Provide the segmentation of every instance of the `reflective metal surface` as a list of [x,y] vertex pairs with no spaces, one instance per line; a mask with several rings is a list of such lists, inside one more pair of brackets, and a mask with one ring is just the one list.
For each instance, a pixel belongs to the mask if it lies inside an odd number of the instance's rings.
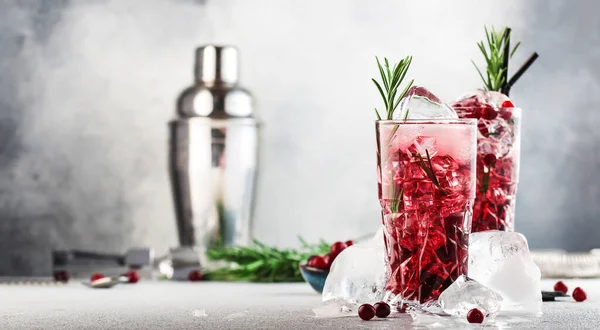
[[238,73],[237,64],[237,49],[229,47],[203,46],[196,51],[196,84],[183,92],[178,101],[178,118],[170,122],[170,169],[180,245],[204,248],[217,244],[232,245],[246,245],[251,241],[251,224],[258,159],[258,124],[253,117],[253,102],[250,93],[237,86]]

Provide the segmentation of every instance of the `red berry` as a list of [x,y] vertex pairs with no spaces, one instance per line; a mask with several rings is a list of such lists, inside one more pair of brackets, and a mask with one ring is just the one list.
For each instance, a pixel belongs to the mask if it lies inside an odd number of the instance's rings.
[[482,122],[479,122],[477,126],[479,131],[484,137],[488,137],[489,135],[489,130],[486,124]]
[[482,312],[476,308],[472,308],[467,314],[467,319],[469,323],[482,323],[484,319],[484,316]]
[[501,108],[499,111],[499,116],[505,120],[508,120],[512,118],[512,110],[507,108]]
[[93,273],[95,274],[91,275],[90,281],[92,282],[105,277],[103,274],[97,273]]
[[192,282],[194,282],[201,281],[203,278],[203,274],[198,270],[193,270],[189,272],[188,276],[188,280]]
[[374,307],[372,305],[368,304],[362,304],[358,309],[358,314],[361,319],[366,321],[372,319],[375,315],[376,312]]
[[345,242],[347,248],[348,247],[349,247],[353,245],[355,243],[351,240],[349,240]]
[[328,263],[323,256],[313,256],[315,257],[311,257],[307,263],[307,266],[319,269],[327,269],[328,265]]
[[498,116],[498,112],[492,107],[491,106],[485,108],[482,115],[482,118],[489,120],[493,120],[494,119]]
[[487,167],[493,167],[495,164],[497,160],[496,156],[493,154],[488,154],[486,155],[485,155],[483,160]]
[[507,101],[504,101],[501,105],[502,108],[514,108],[514,104],[509,100],[505,100]]
[[55,271],[53,275],[55,280],[56,281],[60,282],[64,282],[64,283],[68,282],[70,278],[70,274],[66,271]]
[[330,249],[331,255],[337,257],[338,254],[340,253],[347,247],[345,243],[343,242],[335,242],[331,247]]
[[565,295],[568,291],[568,288],[564,282],[560,281],[558,281],[554,286],[554,291],[559,292],[565,293]]
[[391,311],[390,307],[387,303],[383,302],[379,302],[373,305],[373,306],[375,310],[375,315],[379,318],[384,318],[390,315]]
[[580,302],[581,302],[587,299],[587,296],[584,290],[579,287],[577,287],[573,290],[572,295],[575,301]]
[[138,273],[135,271],[129,271],[121,276],[123,276],[129,277],[128,278],[128,282],[131,283],[136,283],[138,282],[140,278]]

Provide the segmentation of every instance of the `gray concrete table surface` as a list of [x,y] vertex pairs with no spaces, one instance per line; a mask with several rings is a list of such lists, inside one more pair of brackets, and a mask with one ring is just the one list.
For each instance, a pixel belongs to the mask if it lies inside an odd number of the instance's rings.
[[[283,284],[221,283],[213,282],[181,283],[169,282],[143,281],[137,284],[121,285],[111,289],[90,289],[76,282],[65,285],[36,286],[32,285],[0,285],[0,329],[354,329],[413,329],[412,322],[408,314],[396,318],[362,321],[356,317],[328,319],[315,318],[311,309],[320,304],[320,297],[305,283]],[[570,290],[580,285],[588,293],[588,300],[582,303],[572,301],[544,302],[544,314],[539,318],[512,327],[516,329],[600,329],[600,280],[565,280]],[[544,289],[551,289],[556,280],[544,280]],[[201,310],[205,311],[208,316],[202,316]]]

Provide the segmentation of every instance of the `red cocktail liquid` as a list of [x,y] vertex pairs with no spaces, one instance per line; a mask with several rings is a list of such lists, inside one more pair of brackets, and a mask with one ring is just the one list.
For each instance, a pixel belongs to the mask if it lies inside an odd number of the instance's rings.
[[474,121],[451,120],[430,122],[423,121],[391,122],[377,122],[379,197],[381,203],[390,275],[387,290],[404,300],[423,302],[435,299],[460,275],[467,274],[468,250],[468,236],[470,232],[472,204],[475,196],[474,173],[476,127]]
[[[474,118],[478,120],[477,181],[477,193],[473,211],[472,232],[491,230],[514,231],[515,200],[518,178],[520,143],[520,109],[514,107],[507,97],[497,92],[485,92],[465,98],[454,103],[453,106],[460,118]],[[488,103],[486,97],[492,98]]]

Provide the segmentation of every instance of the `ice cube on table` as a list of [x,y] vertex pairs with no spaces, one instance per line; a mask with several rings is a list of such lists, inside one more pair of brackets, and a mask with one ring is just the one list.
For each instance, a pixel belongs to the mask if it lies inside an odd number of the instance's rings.
[[444,312],[454,316],[466,317],[467,313],[473,308],[477,308],[484,314],[486,318],[495,317],[500,310],[503,299],[501,295],[478,282],[462,275],[441,294],[438,301]]
[[412,86],[407,92],[404,98],[400,102],[399,106],[394,113],[393,120],[414,119],[458,119],[458,116],[452,107],[441,100],[423,87],[416,86]]
[[500,294],[503,299],[500,313],[532,315],[541,314],[542,310],[541,287],[540,282],[541,274],[539,269],[531,257],[526,239],[521,233],[498,231],[473,232],[469,238],[469,261],[468,276]]
[[322,302],[333,300],[347,302],[353,304],[374,303],[380,301],[384,298],[387,279],[386,273],[387,269],[385,261],[385,245],[383,235],[383,229],[380,229],[374,237],[369,241],[353,245],[343,250],[337,257],[333,263],[324,285],[322,296]]

